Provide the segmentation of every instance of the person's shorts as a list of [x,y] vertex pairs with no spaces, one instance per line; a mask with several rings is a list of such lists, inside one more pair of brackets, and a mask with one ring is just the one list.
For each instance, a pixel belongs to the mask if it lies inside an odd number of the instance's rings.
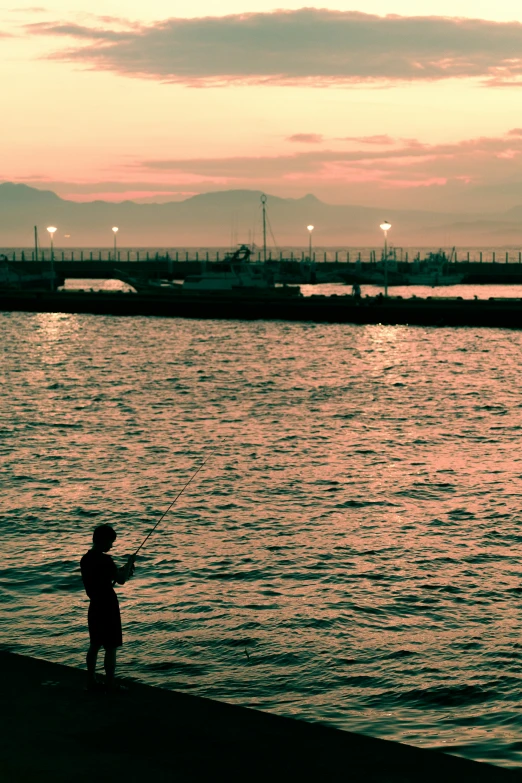
[[88,613],[88,622],[90,641],[93,646],[103,646],[105,649],[118,647],[122,645],[122,628],[118,600],[114,593],[114,599],[95,602],[91,601]]

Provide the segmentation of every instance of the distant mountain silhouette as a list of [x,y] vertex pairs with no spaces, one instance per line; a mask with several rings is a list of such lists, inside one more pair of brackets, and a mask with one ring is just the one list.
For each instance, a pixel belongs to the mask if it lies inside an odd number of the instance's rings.
[[[51,224],[58,227],[55,239],[55,247],[110,247],[113,241],[112,226],[119,226],[118,243],[120,247],[181,247],[230,246],[242,241],[262,244],[260,190],[230,190],[196,195],[183,201],[141,204],[130,201],[115,203],[100,200],[78,203],[60,198],[55,193],[9,182],[0,184],[0,248],[33,246],[33,226],[38,225],[42,247],[49,243],[45,228]],[[311,194],[297,199],[275,197],[268,194],[267,211],[269,222],[267,244],[271,247],[305,247],[308,242],[307,224],[314,224],[313,246],[379,246],[383,240],[379,226],[384,218],[392,222],[389,241],[396,246],[483,245],[522,244],[522,206],[514,207],[507,212],[490,214],[448,213],[326,204]]]

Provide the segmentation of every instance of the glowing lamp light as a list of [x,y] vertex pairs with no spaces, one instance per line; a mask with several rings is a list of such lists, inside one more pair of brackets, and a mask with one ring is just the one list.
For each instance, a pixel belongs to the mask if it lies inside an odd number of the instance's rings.
[[391,224],[386,220],[380,224],[380,228],[384,231],[384,254],[383,258],[384,262],[384,292],[386,298],[388,295],[388,284],[387,263],[388,259],[387,238],[387,231],[391,228]]
[[51,257],[50,261],[51,265],[51,280],[50,282],[51,290],[54,291],[56,290],[55,282],[54,267],[54,247],[53,238],[56,231],[57,231],[57,227],[53,226],[49,226],[46,230],[48,231],[50,238]]
[[310,224],[306,227],[309,232],[309,249],[308,253],[309,253],[308,257],[310,262],[313,262],[314,259],[312,253],[312,231],[314,230],[314,226]]
[[112,230],[114,237],[114,257],[116,260],[117,246],[117,232],[119,231],[119,227],[113,226],[111,230]]

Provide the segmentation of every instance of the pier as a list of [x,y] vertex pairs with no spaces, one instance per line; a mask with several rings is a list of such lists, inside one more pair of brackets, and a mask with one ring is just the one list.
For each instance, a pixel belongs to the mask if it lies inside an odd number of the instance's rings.
[[[131,276],[182,280],[189,275],[199,274],[205,269],[219,271],[225,261],[225,251],[171,251],[167,252],[126,250],[110,251],[105,250],[55,251],[52,258],[50,251],[0,251],[0,259],[6,260],[13,271],[23,274],[38,274],[53,267],[60,278],[79,279],[110,279],[118,276],[118,269]],[[303,283],[313,267],[318,282],[334,278],[350,280],[358,275],[370,274],[382,267],[381,250],[365,251],[328,251],[312,253],[312,263],[304,251],[298,253],[268,252],[266,264],[274,271],[289,277],[303,277]],[[522,252],[487,252],[453,254],[453,260],[443,265],[442,272],[463,275],[463,284],[492,284],[499,283],[522,284]],[[414,255],[407,252],[399,254],[395,252],[387,259],[388,270],[409,275],[422,274],[425,265],[419,254]],[[256,264],[265,263],[258,251],[252,257],[250,263]]]
[[1,694],[2,712],[6,717],[0,740],[0,772],[6,783],[79,783],[153,780],[157,783],[208,780],[349,780],[355,783],[419,783],[462,783],[507,783],[521,780],[520,772],[424,749],[284,717],[179,692],[170,691],[127,680],[128,690],[115,695],[86,693],[86,672],[68,666],[2,651],[0,658],[4,680]]

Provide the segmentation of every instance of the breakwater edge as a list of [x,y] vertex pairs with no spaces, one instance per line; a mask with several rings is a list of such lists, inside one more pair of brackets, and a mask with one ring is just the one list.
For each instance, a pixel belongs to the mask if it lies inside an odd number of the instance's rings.
[[[107,315],[114,316],[156,316],[174,318],[261,320],[278,320],[323,323],[388,324],[485,327],[522,329],[522,298],[513,295],[520,286],[483,286],[481,298],[476,293],[472,299],[467,298],[474,287],[466,286],[468,296],[448,296],[448,286],[443,287],[443,296],[438,296],[434,287],[426,298],[411,292],[418,287],[407,286],[408,295],[383,296],[382,292],[355,297],[346,293],[346,287],[332,286],[304,286],[314,291],[305,295],[296,287],[276,287],[263,293],[259,291],[200,292],[178,289],[173,294],[170,290],[135,293],[111,287],[100,290],[68,289],[53,291],[0,291],[0,311],[12,311]],[[508,289],[511,296],[492,296],[485,298],[483,293],[496,289]],[[333,289],[335,293],[316,293],[325,288]]]

